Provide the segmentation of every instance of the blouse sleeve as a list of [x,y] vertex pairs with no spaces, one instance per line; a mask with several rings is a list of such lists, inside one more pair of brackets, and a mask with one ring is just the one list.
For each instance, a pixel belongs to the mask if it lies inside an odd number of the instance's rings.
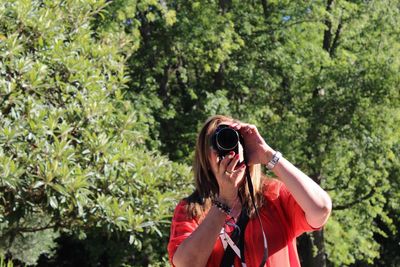
[[290,227],[293,231],[294,236],[296,237],[300,235],[305,232],[316,231],[322,228],[315,228],[309,225],[306,219],[305,213],[289,191],[282,182],[280,189],[280,196],[281,200],[286,212],[286,216],[289,220]]
[[170,233],[170,237],[168,245],[168,251],[169,259],[172,266],[172,260],[175,253],[179,245],[196,229],[198,225],[196,220],[188,217],[186,207],[186,202],[182,200],[176,207],[174,213],[171,226]]

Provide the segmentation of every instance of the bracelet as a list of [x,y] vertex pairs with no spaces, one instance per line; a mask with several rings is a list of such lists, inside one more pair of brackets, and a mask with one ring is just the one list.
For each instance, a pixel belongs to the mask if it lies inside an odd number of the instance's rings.
[[212,202],[213,206],[217,207],[219,210],[227,215],[230,215],[232,209],[227,205],[217,200],[213,200]]

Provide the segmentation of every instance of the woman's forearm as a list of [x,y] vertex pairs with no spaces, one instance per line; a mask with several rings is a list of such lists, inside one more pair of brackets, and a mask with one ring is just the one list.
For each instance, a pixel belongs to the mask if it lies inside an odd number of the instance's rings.
[[[281,158],[278,163],[273,169],[273,171],[278,178],[284,183],[302,209],[304,210],[307,221],[312,227],[317,228],[323,225],[327,220],[330,214],[332,206],[331,199],[327,193],[315,182],[309,177],[287,160],[285,158]],[[272,151],[267,151],[267,158],[271,158]]]
[[215,245],[215,243],[223,226],[225,222],[226,217],[224,213],[220,211],[216,206],[212,206],[210,210],[204,219],[201,223],[192,234],[188,237],[180,244],[173,257],[173,263],[176,267],[187,266],[194,267],[201,266],[201,267],[205,266],[212,251]]

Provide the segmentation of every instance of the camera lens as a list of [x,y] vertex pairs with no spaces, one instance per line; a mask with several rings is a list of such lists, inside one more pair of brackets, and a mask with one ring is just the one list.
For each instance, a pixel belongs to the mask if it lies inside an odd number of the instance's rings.
[[212,137],[212,141],[213,148],[217,151],[219,156],[222,157],[229,153],[231,151],[235,151],[235,153],[238,153],[239,133],[235,130],[231,128],[227,125],[219,125]]
[[237,145],[239,141],[239,137],[237,131],[234,130],[230,128],[223,128],[217,133],[216,137],[216,141],[217,145],[220,150],[226,150],[230,151],[234,149]]

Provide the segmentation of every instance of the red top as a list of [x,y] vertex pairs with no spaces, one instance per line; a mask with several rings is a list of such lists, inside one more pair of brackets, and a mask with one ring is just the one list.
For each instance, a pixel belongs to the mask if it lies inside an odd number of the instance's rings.
[[[266,266],[271,267],[276,266],[283,267],[287,266],[294,267],[300,266],[296,245],[296,237],[307,231],[317,230],[309,225],[306,220],[304,212],[287,189],[283,183],[277,180],[272,180],[264,186],[264,195],[267,199],[266,203],[260,210],[260,214],[267,240],[268,246],[268,258]],[[201,221],[188,218],[186,211],[186,201],[182,200],[176,207],[172,221],[168,251],[171,264],[173,256],[177,248],[183,240],[189,236],[197,227]],[[245,232],[245,258],[247,267],[258,267],[262,259],[264,246],[262,234],[260,230],[260,225],[257,218],[249,219]],[[224,251],[220,238],[217,238],[213,251],[208,260],[207,267],[212,267],[219,266],[223,257]],[[241,266],[240,260],[237,256],[235,259],[235,267]]]

